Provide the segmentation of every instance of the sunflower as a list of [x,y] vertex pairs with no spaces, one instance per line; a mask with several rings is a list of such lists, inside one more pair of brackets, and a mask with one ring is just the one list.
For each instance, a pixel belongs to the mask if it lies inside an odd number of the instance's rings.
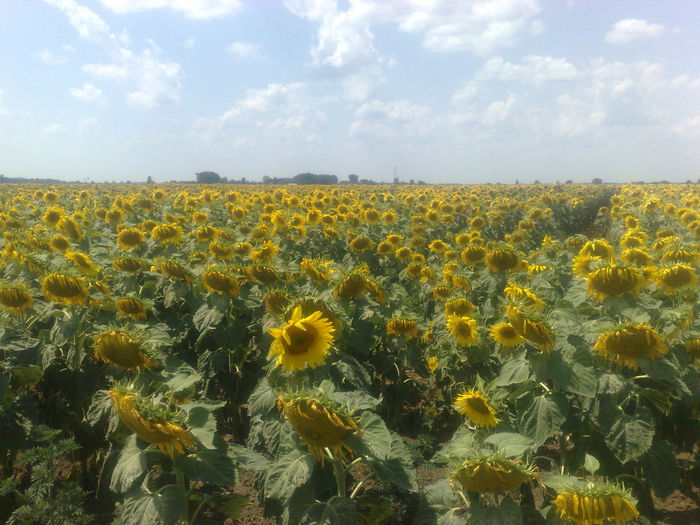
[[653,360],[666,353],[667,349],[660,335],[649,325],[642,323],[624,325],[616,329],[600,334],[593,349],[610,361],[634,370],[638,368],[637,359],[643,357]]
[[418,336],[418,327],[415,321],[407,319],[393,318],[388,321],[386,328],[386,333],[389,335],[404,336],[408,338],[412,338]]
[[64,253],[72,247],[71,241],[66,237],[60,234],[56,234],[51,237],[49,241],[49,246],[51,250],[60,253]]
[[257,250],[253,251],[251,257],[254,262],[259,263],[265,263],[270,261],[276,257],[280,250],[280,247],[274,243],[270,241],[265,241],[261,247]]
[[692,359],[697,362],[700,361],[700,339],[696,339],[688,340],[685,346],[686,350]]
[[474,311],[474,306],[468,299],[464,298],[456,298],[446,302],[444,308],[446,316],[453,315],[471,317]]
[[154,265],[151,269],[152,271],[156,271],[175,280],[184,280],[188,282],[194,281],[188,271],[178,263],[172,260],[164,259],[155,259]]
[[525,339],[514,328],[509,322],[501,322],[492,326],[490,330],[491,338],[497,343],[506,347],[514,347],[523,343]]
[[184,428],[180,419],[170,412],[155,406],[149,401],[126,391],[119,389],[113,389],[108,392],[121,421],[141,439],[149,443],[156,444],[161,452],[173,458],[177,454],[185,454],[185,448],[193,449],[197,447],[189,431]]
[[437,300],[446,301],[452,294],[452,290],[449,286],[439,285],[432,288],[432,297]]
[[77,267],[79,271],[88,276],[93,276],[99,273],[99,269],[88,255],[81,252],[68,251],[63,255]]
[[517,269],[521,260],[516,253],[509,249],[503,248],[505,249],[498,249],[492,250],[486,253],[485,260],[486,265],[489,271],[494,272],[512,271]]
[[372,241],[368,237],[364,236],[358,236],[352,239],[348,245],[348,249],[353,252],[357,253],[361,253],[370,250],[372,247]]
[[601,267],[588,274],[587,279],[587,293],[597,301],[601,301],[608,297],[613,297],[628,293],[636,295],[646,286],[647,280],[643,272],[634,267],[621,267],[613,264],[613,265]]
[[572,273],[577,276],[585,279],[593,270],[592,266],[602,262],[602,259],[598,256],[583,255],[579,254],[572,259]]
[[134,320],[143,319],[147,319],[147,310],[144,304],[140,299],[127,297],[115,299],[115,307],[118,315],[122,317],[127,317]]
[[476,326],[476,320],[466,316],[448,315],[446,324],[449,331],[459,344],[464,347],[473,346],[478,342],[478,330]]
[[427,358],[426,363],[428,368],[431,373],[435,372],[438,369],[439,365],[439,360],[436,356],[432,356]]
[[69,275],[54,273],[45,276],[42,282],[42,289],[44,295],[48,300],[66,305],[81,305],[85,304],[87,296],[87,291],[82,281]]
[[234,278],[227,274],[216,270],[210,270],[202,273],[200,277],[203,285],[207,291],[211,293],[226,294],[236,297],[239,295],[239,287],[238,282]]
[[367,290],[367,281],[365,277],[357,273],[353,273],[345,277],[339,282],[334,291],[334,296],[336,299],[341,298],[351,298],[355,299],[364,295]]
[[183,231],[182,227],[174,223],[169,224],[162,224],[154,227],[151,232],[151,237],[162,245],[170,244],[175,245],[179,243],[183,235]]
[[330,274],[326,269],[333,261],[324,261],[306,258],[301,260],[299,264],[302,272],[303,273],[318,284],[328,283],[331,279]]
[[499,421],[495,416],[496,412],[489,403],[487,398],[477,391],[471,389],[457,396],[455,403],[455,409],[461,414],[467,418],[474,424],[480,427],[487,428],[492,428],[496,426]]
[[145,235],[141,230],[134,228],[128,228],[120,231],[117,236],[117,243],[120,248],[125,251],[137,248],[145,242]]
[[130,370],[138,370],[149,369],[158,366],[158,362],[144,354],[140,341],[136,339],[126,332],[118,330],[110,330],[101,332],[95,335],[94,350],[95,357],[109,364]]
[[71,217],[65,216],[60,219],[56,225],[56,228],[61,232],[67,235],[74,241],[77,242],[81,241],[84,237],[82,233],[79,225],[77,221]]
[[270,357],[277,357],[276,366],[282,365],[285,370],[302,370],[307,364],[312,369],[325,361],[328,351],[334,339],[333,334],[335,330],[333,323],[323,316],[322,312],[316,311],[306,317],[302,317],[302,308],[298,305],[293,311],[291,317],[285,326],[277,329],[273,328],[268,331],[275,338],[270,348]]
[[614,250],[608,241],[604,239],[599,239],[592,241],[587,241],[579,251],[579,255],[583,255],[591,257],[599,257],[602,259],[611,261],[615,259],[615,254]]
[[506,314],[513,328],[518,334],[534,344],[541,350],[548,353],[554,347],[554,335],[551,329],[544,322],[534,321],[528,318],[526,314],[519,308],[511,305],[506,307]]
[[272,290],[263,295],[263,302],[267,312],[280,315],[284,313],[289,305],[290,301],[290,296],[286,292],[279,290]]
[[0,303],[11,313],[17,315],[21,315],[28,309],[32,307],[33,301],[32,296],[24,288],[17,286],[11,287],[0,287]]
[[700,257],[700,253],[691,250],[681,249],[669,249],[662,254],[661,262],[666,263],[680,263],[688,265],[695,265]]
[[689,287],[693,287],[697,284],[698,278],[693,267],[683,264],[677,264],[672,267],[658,270],[655,279],[657,287],[669,295],[673,294],[681,288]]
[[277,402],[284,416],[320,462],[323,462],[325,448],[330,449],[336,457],[343,455],[343,450],[351,451],[345,440],[352,434],[361,434],[361,430],[352,416],[333,403],[317,397],[309,397],[297,394],[298,395],[280,396]]
[[144,261],[139,259],[131,258],[115,258],[112,264],[114,268],[120,271],[131,273],[136,273],[148,269],[148,264]]
[[515,302],[517,302],[530,309],[537,312],[542,312],[546,306],[545,302],[530,290],[519,286],[513,283],[509,283],[504,290],[506,297]]
[[46,224],[50,226],[55,227],[61,218],[65,216],[65,212],[62,208],[55,206],[50,206],[45,212],[41,219]]
[[269,266],[257,265],[247,267],[245,271],[248,278],[267,285],[275,284],[281,277],[279,273],[273,268]]
[[552,502],[555,506],[561,519],[580,525],[601,525],[605,522],[612,522],[619,524],[637,520],[639,513],[628,491],[611,484],[601,484],[595,485],[590,482],[587,486],[572,488],[560,492]]
[[466,460],[458,470],[452,473],[450,481],[454,487],[456,481],[466,490],[479,493],[502,492],[514,490],[524,483],[530,481],[534,476],[533,470],[525,465],[521,461],[511,459],[496,454],[489,456],[478,456]]

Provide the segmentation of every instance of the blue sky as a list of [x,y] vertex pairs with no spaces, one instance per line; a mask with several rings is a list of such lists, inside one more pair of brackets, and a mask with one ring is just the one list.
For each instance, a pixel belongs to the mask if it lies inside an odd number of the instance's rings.
[[611,182],[698,179],[700,175],[700,11],[699,1],[411,0],[1,0],[2,42],[0,49],[0,174],[15,176],[99,181],[188,180],[198,171],[213,170],[230,178],[259,180],[264,176],[290,176],[303,171],[333,173],[344,179],[348,173],[391,182],[395,165],[400,179],[458,183],[588,181],[597,176]]

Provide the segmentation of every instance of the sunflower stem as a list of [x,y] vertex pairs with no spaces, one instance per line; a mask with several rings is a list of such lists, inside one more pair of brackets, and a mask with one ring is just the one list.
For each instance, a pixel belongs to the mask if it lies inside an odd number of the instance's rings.
[[189,499],[184,473],[181,469],[176,468],[176,483],[178,487],[182,492],[185,496],[183,512],[180,521],[185,524],[189,523]]
[[346,498],[346,479],[347,471],[340,455],[336,456],[326,446],[325,451],[331,460],[336,481],[337,489],[337,493],[340,498]]

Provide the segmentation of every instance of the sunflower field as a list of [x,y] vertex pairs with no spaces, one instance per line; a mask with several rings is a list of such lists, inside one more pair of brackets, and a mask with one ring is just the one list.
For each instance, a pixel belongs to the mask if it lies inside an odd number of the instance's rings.
[[696,509],[700,500],[700,324],[697,313],[697,270],[700,259],[700,190],[694,185],[271,186],[251,185],[71,185],[48,187],[5,184],[0,190],[2,230],[0,276],[0,519],[12,524],[88,524],[153,525],[222,523],[415,525],[664,523],[669,497]]

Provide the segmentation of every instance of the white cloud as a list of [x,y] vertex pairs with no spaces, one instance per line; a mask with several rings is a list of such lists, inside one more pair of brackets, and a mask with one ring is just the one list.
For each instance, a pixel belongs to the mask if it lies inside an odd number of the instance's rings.
[[89,117],[81,120],[78,124],[78,130],[79,132],[83,132],[87,130],[96,126],[98,122],[98,119],[93,117]]
[[239,10],[242,6],[242,0],[99,0],[104,7],[119,14],[124,14],[137,11],[166,8],[183,13],[186,17],[196,19],[206,19],[224,16],[232,14]]
[[[125,96],[126,103],[132,107],[151,108],[179,103],[179,94],[181,87],[181,67],[179,63],[160,59],[162,51],[153,40],[148,40],[148,47],[137,53],[131,49],[130,38],[125,31],[119,37],[110,32],[109,26],[93,11],[77,4],[74,0],[43,0],[48,4],[56,6],[66,14],[70,22],[78,31],[82,38],[101,44],[111,59],[111,63],[86,64],[82,67],[83,71],[100,79],[120,82],[134,87]],[[193,10],[200,9],[202,14],[206,9],[212,10],[226,2],[212,3],[201,0],[192,2],[173,2],[171,7],[188,5]],[[164,7],[167,2],[159,2],[147,1],[138,3],[147,7]],[[114,2],[125,7],[130,3],[136,6],[137,2]],[[76,91],[75,97],[80,97],[80,93]]]
[[613,28],[606,34],[605,39],[608,43],[619,44],[626,44],[638,40],[648,38],[654,38],[662,34],[665,30],[664,26],[657,24],[652,24],[644,20],[630,18],[621,20],[614,24]]
[[81,101],[88,102],[95,102],[99,100],[102,95],[102,91],[98,88],[92,84],[88,83],[84,83],[82,88],[71,88],[70,90],[71,96]]
[[59,65],[67,63],[68,61],[67,57],[54,54],[51,50],[44,49],[33,54],[33,56],[41,61],[46,64],[55,65]]
[[251,89],[231,107],[218,117],[198,119],[192,132],[194,136],[206,141],[228,136],[245,137],[252,133],[261,133],[265,140],[276,142],[302,139],[311,136],[320,123],[326,119],[324,113],[317,108],[304,83],[297,83],[287,84],[269,84],[263,89]]
[[429,107],[413,104],[406,100],[387,102],[372,100],[360,106],[355,112],[355,120],[350,127],[350,136],[355,139],[383,140],[401,138],[405,139],[426,137],[431,134],[433,126],[432,114]]
[[189,38],[184,41],[183,46],[186,49],[193,49],[195,45],[195,39],[193,38]]
[[57,123],[54,123],[54,124],[46,126],[42,129],[42,133],[49,135],[61,133],[67,131],[67,128]]
[[569,137],[573,137],[581,135],[602,124],[605,114],[602,108],[592,104],[587,103],[575,98],[568,94],[557,97],[556,102],[556,115],[551,124],[554,134],[560,136]]
[[483,113],[481,119],[481,123],[487,126],[495,126],[507,120],[512,114],[517,98],[514,94],[510,94],[506,100],[502,101],[496,101],[490,104]]
[[505,61],[502,57],[496,57],[489,59],[475,77],[480,80],[494,78],[502,80],[518,80],[536,85],[541,85],[549,82],[571,80],[578,78],[579,73],[574,65],[564,58],[555,58],[548,56],[528,55],[523,58],[522,64],[516,64]]
[[683,119],[674,126],[673,131],[677,134],[685,138],[694,139],[700,139],[700,115],[695,116]]
[[258,60],[262,58],[262,54],[259,45],[243,42],[233,42],[227,46],[226,51],[236,58],[244,60]]

